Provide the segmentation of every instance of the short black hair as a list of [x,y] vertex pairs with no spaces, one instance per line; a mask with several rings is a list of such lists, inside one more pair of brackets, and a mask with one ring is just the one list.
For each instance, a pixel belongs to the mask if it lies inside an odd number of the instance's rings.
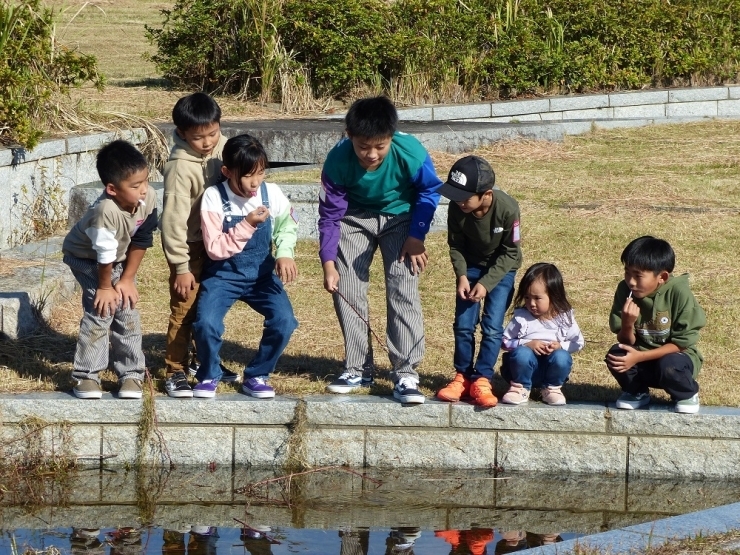
[[513,304],[514,307],[524,307],[524,299],[533,283],[538,281],[542,281],[550,301],[550,310],[555,316],[562,315],[569,313],[572,308],[565,291],[562,274],[555,265],[550,263],[540,262],[529,267],[526,271],[519,284]]
[[672,274],[675,264],[675,254],[671,246],[667,241],[650,236],[642,236],[630,242],[621,254],[621,261],[625,267],[633,267],[639,270],[652,272],[658,274],[664,271]]
[[232,172],[234,172],[239,180],[243,176],[250,175],[262,169],[267,169],[269,166],[268,158],[265,150],[259,140],[248,134],[242,134],[228,139],[224,146],[222,157],[223,165]]
[[197,92],[181,98],[176,102],[172,112],[172,118],[173,122],[178,129],[182,131],[186,131],[192,128],[202,127],[214,123],[220,123],[221,115],[221,109],[215,100],[207,94],[202,92]]
[[104,186],[111,184],[117,187],[126,179],[134,173],[148,167],[146,159],[142,153],[132,144],[124,140],[115,140],[101,148],[97,155],[96,166],[99,176]]
[[352,137],[378,138],[392,137],[397,129],[398,121],[398,113],[390,99],[384,96],[379,96],[360,99],[356,100],[349,109],[345,117],[345,122],[347,134]]

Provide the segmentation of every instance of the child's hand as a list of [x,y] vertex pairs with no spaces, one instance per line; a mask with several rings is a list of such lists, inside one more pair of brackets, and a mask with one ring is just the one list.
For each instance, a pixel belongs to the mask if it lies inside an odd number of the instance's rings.
[[484,286],[479,283],[477,283],[470,291],[468,295],[468,300],[472,302],[479,302],[486,297],[487,291]]
[[118,291],[114,288],[100,288],[96,290],[93,302],[93,306],[97,315],[102,318],[105,318],[111,316],[119,306],[121,299]]
[[606,357],[606,364],[609,369],[619,373],[622,373],[627,371],[633,367],[639,362],[639,351],[628,345],[622,344],[620,343],[618,347],[624,351],[624,355],[620,354],[608,354]]
[[195,287],[196,283],[194,276],[191,272],[188,272],[183,274],[178,274],[175,279],[172,287],[175,293],[179,296],[182,301],[187,301],[190,293]]
[[559,349],[561,349],[561,345],[560,342],[556,341],[552,341],[548,343],[549,349],[549,353],[551,353]]
[[282,282],[285,284],[293,283],[297,275],[297,269],[294,259],[287,257],[281,257],[276,260],[275,269],[276,273]]
[[622,323],[622,329],[632,329],[640,313],[640,309],[631,296],[629,296],[626,300],[623,306],[621,317]]
[[550,342],[541,340],[533,340],[526,343],[525,346],[531,349],[537,355],[545,355],[550,354],[551,351],[549,347]]
[[457,293],[459,297],[463,300],[468,300],[468,296],[470,292],[470,286],[468,278],[465,276],[459,276],[457,284]]
[[336,269],[333,261],[328,261],[323,265],[324,277],[324,289],[330,293],[333,293],[338,290],[339,275]]
[[425,249],[424,242],[414,237],[408,237],[404,243],[401,250],[399,261],[404,262],[408,256],[408,258],[412,274],[416,275],[424,270],[428,261],[428,256]]
[[249,213],[246,217],[247,222],[254,227],[257,227],[257,225],[266,221],[270,214],[269,209],[264,206],[261,206]]
[[137,303],[138,303],[139,297],[138,291],[133,280],[127,280],[121,279],[114,287],[118,293],[121,300],[121,306],[125,309],[134,309]]

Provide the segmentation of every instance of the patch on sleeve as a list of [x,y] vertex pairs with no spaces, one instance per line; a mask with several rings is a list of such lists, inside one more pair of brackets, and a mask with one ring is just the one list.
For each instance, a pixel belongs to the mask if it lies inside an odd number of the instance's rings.
[[512,230],[513,232],[513,242],[517,243],[520,242],[521,237],[520,234],[520,224],[519,220],[515,220],[517,221],[514,221]]
[[297,225],[298,222],[298,217],[293,208],[294,207],[291,207],[290,212],[290,216]]

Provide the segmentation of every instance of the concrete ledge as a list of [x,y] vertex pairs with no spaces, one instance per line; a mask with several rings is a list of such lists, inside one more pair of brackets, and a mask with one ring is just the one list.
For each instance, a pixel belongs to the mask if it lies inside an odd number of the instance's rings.
[[[430,399],[424,405],[405,406],[388,397],[357,395],[333,396],[328,395],[308,396],[304,401],[286,396],[263,402],[240,394],[226,394],[212,400],[155,398],[159,426],[168,452],[176,464],[279,465],[287,460],[289,443],[294,439],[305,447],[305,455],[312,465],[342,464],[357,467],[402,468],[502,468],[508,471],[526,471],[605,474],[616,476],[719,478],[740,478],[740,469],[735,463],[740,456],[740,409],[704,407],[698,415],[677,415],[666,405],[651,405],[648,410],[620,411],[609,405],[579,402],[556,408],[533,402],[523,407],[500,406],[485,410],[463,403],[445,403]],[[69,436],[54,432],[62,426],[50,426],[42,439],[46,449],[97,457],[117,456],[105,461],[106,467],[130,464],[136,459],[138,426],[143,402],[116,399],[108,392],[98,401],[79,400],[62,392],[0,396],[3,437],[9,440],[22,436],[20,426],[26,418],[37,417],[54,424],[69,423]],[[301,402],[305,408],[304,435],[293,439],[290,433]],[[155,443],[145,446],[145,458],[161,462],[163,449]]]

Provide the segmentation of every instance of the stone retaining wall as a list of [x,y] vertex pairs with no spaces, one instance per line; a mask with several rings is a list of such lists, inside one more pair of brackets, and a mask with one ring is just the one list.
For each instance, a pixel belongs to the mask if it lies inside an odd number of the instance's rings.
[[[623,411],[599,404],[577,403],[555,408],[535,402],[523,407],[500,406],[485,410],[463,403],[448,404],[430,400],[421,406],[405,406],[389,398],[362,395],[340,396],[312,396],[305,399],[306,433],[290,441],[289,425],[296,419],[298,400],[281,396],[272,401],[261,401],[237,394],[225,394],[214,400],[155,398],[158,421],[170,455],[176,464],[195,465],[219,464],[265,466],[282,465],[291,454],[289,446],[299,440],[311,465],[347,465],[352,467],[492,469],[554,473],[592,473],[619,476],[717,478],[740,477],[740,409],[703,407],[699,415],[678,415],[667,405],[651,406],[649,410]],[[81,401],[65,393],[0,396],[0,412],[5,425],[0,431],[7,440],[20,434],[19,423],[32,415],[53,422],[72,422],[70,450],[81,455],[116,456],[106,462],[121,466],[134,463],[137,453],[136,437],[142,402],[113,399],[109,393],[100,401]],[[146,457],[159,457],[150,450]]]

